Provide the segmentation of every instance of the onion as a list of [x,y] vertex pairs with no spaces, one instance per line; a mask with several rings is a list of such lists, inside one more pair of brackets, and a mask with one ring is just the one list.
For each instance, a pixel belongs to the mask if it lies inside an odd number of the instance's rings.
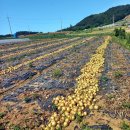
[[64,127],[68,126],[68,122],[64,122],[63,125]]

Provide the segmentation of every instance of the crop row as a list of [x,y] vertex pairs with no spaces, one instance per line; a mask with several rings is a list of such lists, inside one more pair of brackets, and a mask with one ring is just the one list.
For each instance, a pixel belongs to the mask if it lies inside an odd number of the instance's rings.
[[79,39],[77,38],[72,38],[74,39],[69,39],[65,40],[62,42],[55,43],[47,45],[48,46],[44,46],[40,47],[42,46],[31,49],[24,50],[13,53],[9,54],[10,55],[5,55],[1,57],[0,58],[3,59],[9,58],[13,56],[17,56],[23,54],[32,53],[36,51],[42,50],[43,49],[47,49],[47,48],[55,46],[64,44],[65,42],[69,42]]
[[81,42],[81,38],[80,37],[77,41],[77,39],[73,40],[69,39],[72,41],[69,42],[67,42],[61,41],[65,43],[60,44],[62,43],[52,45],[51,47],[51,45],[47,47],[46,46],[42,49],[36,50],[31,52],[23,53],[25,54],[16,55],[7,59],[3,59],[0,66],[2,68],[0,69],[5,69],[9,67],[10,66],[14,66],[30,59],[33,59],[44,54],[51,53],[49,52],[54,51],[58,49],[66,46],[69,45],[74,44],[72,43],[76,42],[80,40]]
[[41,42],[35,42],[37,43],[33,42],[32,44],[27,45],[23,44],[23,45],[19,47],[18,45],[15,47],[14,47],[7,49],[3,49],[2,48],[1,53],[4,52],[13,51],[23,49],[30,47],[34,47],[40,45],[48,44],[49,43],[61,41],[66,40],[64,39],[54,39],[56,40],[52,40]]
[[94,109],[98,109],[98,106],[96,105],[95,104],[96,99],[95,98],[96,94],[99,90],[98,84],[98,80],[101,75],[102,69],[104,65],[104,56],[105,50],[107,46],[109,43],[110,37],[108,37],[102,45],[97,48],[96,53],[97,54],[94,54],[90,60],[81,70],[81,75],[76,79],[77,83],[77,86],[73,94],[66,97],[66,98],[62,96],[59,96],[55,98],[53,98],[53,103],[57,106],[58,110],[58,112],[54,112],[50,118],[49,122],[47,126],[42,126],[44,130],[54,130],[59,129],[63,127],[67,127],[71,121],[75,119],[75,115],[77,114],[80,116],[86,116],[87,114],[88,113],[84,110],[87,106],[90,110]]
[[[70,45],[63,48],[61,48],[53,52],[48,53],[41,56],[39,56],[31,60],[24,61],[24,62],[19,64],[15,66],[11,66],[6,69],[0,71],[0,75],[4,75],[12,72],[18,69],[23,66],[27,65],[33,62],[35,62],[44,58],[48,57],[49,56],[53,56],[53,55],[61,52],[69,49],[74,47],[75,46],[76,46],[86,41],[79,41],[75,43]],[[92,39],[91,37],[90,39]]]

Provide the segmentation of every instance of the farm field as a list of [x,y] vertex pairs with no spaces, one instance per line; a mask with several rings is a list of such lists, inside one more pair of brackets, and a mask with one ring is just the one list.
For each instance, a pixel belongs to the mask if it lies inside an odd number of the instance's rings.
[[13,130],[69,130],[99,130],[97,129],[106,130],[122,130],[122,127],[127,127],[130,123],[130,51],[118,44],[109,36],[97,36],[81,37],[79,33],[79,37],[42,39],[26,42],[15,43],[6,45],[0,45],[0,117],[0,129]]

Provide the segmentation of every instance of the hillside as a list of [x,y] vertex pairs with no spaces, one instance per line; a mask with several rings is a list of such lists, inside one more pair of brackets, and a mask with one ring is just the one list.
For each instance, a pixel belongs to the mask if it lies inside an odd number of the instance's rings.
[[123,19],[116,22],[117,25],[128,25],[129,27],[130,23],[130,15],[127,16]]
[[101,26],[113,23],[113,14],[114,16],[115,22],[116,22],[123,19],[128,15],[130,14],[130,4],[126,5],[125,5],[114,7],[113,7],[102,13],[98,14],[91,15],[85,18],[78,23],[76,25],[66,29],[64,30],[70,30],[85,29],[94,27]]
[[130,15],[127,16],[123,19],[128,23],[126,24],[130,24]]

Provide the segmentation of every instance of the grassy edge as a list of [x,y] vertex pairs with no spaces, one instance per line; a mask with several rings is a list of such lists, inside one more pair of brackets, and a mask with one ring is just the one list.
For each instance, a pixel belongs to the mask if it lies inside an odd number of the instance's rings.
[[119,44],[125,48],[129,50],[130,50],[130,43],[128,44],[126,39],[121,39],[114,36],[112,36],[112,41]]

